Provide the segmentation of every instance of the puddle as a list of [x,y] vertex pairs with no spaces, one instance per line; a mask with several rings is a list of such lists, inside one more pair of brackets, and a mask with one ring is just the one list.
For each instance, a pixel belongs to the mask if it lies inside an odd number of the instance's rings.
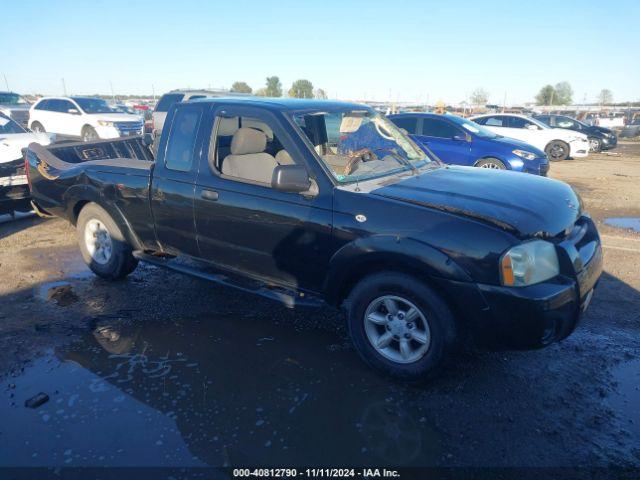
[[608,402],[613,409],[624,417],[623,424],[623,429],[629,431],[636,438],[640,438],[640,360],[633,360],[621,364],[614,370],[613,375],[617,385],[616,393],[609,398]]
[[[258,320],[222,315],[208,318],[176,319],[163,322],[135,322],[128,318],[99,319],[80,341],[56,350],[27,368],[22,376],[10,379],[16,386],[0,385],[0,416],[3,420],[2,437],[12,441],[0,450],[0,466],[41,466],[64,465],[77,466],[314,465],[388,465],[421,466],[435,465],[443,453],[443,439],[422,387],[394,383],[370,371],[349,348],[340,348],[340,339],[333,333],[320,331],[304,332]],[[50,400],[36,409],[24,408],[24,401],[41,392],[49,394]]]
[[619,228],[634,230],[636,232],[640,233],[640,217],[613,217],[604,219],[604,223],[611,226]]

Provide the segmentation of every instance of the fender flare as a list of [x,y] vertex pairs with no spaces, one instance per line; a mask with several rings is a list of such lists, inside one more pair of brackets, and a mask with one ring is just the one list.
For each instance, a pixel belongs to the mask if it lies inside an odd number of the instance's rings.
[[344,296],[343,287],[353,276],[362,271],[369,265],[380,264],[390,264],[397,265],[398,270],[412,272],[429,277],[439,277],[464,282],[471,282],[472,280],[468,273],[446,254],[432,246],[419,240],[393,235],[376,235],[357,239],[345,245],[336,252],[329,261],[329,267],[324,287],[325,295],[328,302],[333,305],[338,305]]
[[80,204],[91,202],[96,203],[108,213],[121,230],[128,243],[135,249],[141,249],[142,245],[130,225],[124,214],[114,202],[109,200],[108,195],[108,189],[105,193],[92,185],[84,184],[76,184],[69,188],[63,195],[63,201],[66,206],[65,217],[75,226],[79,212],[76,207]]

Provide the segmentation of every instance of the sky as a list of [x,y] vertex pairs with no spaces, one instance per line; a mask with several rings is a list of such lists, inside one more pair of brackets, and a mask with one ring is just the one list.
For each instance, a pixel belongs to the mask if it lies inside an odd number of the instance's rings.
[[532,101],[542,86],[567,81],[572,85],[575,102],[595,102],[600,89],[610,89],[616,102],[640,100],[640,0],[575,0],[378,1],[291,0],[233,1],[162,0],[142,1],[3,0],[1,10],[5,28],[0,38],[0,89],[4,89],[5,78],[11,90],[25,94],[63,94],[63,77],[69,94],[160,94],[175,88],[229,88],[234,81],[245,81],[255,89],[263,87],[267,76],[278,75],[286,91],[295,79],[306,78],[332,98],[430,103],[441,101],[455,103],[466,100],[477,87],[487,90],[490,103],[517,104]]

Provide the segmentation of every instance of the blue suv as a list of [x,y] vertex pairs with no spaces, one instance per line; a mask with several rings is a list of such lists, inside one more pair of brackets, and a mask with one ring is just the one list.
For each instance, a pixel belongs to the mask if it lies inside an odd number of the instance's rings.
[[407,131],[414,140],[429,153],[429,149],[445,163],[451,164],[518,171],[546,176],[549,169],[548,158],[544,152],[522,141],[498,135],[469,120],[451,114],[411,113],[388,115],[390,120],[399,127]]

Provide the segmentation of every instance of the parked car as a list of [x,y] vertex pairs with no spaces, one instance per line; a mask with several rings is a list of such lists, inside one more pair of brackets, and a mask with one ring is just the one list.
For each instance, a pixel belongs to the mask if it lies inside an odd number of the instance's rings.
[[99,98],[76,96],[78,97],[50,97],[42,98],[30,108],[29,127],[35,132],[52,132],[62,136],[79,138],[86,142],[101,139],[112,139],[124,136],[139,135],[143,134],[143,122],[140,116],[119,112],[104,100]]
[[497,169],[505,169],[541,175],[546,175],[549,169],[549,163],[545,153],[537,148],[518,140],[503,137],[471,121],[455,115],[444,115],[425,113],[408,113],[389,116],[390,120],[409,133],[415,141],[437,155],[443,163]]
[[164,123],[168,110],[175,103],[180,102],[184,102],[201,98],[212,98],[230,96],[242,96],[247,94],[241,94],[229,92],[225,90],[174,90],[164,94],[157,103],[152,114],[154,136],[159,136],[163,128]]
[[23,97],[16,93],[4,91],[6,92],[0,92],[0,113],[12,119],[25,128],[28,123],[30,105]]
[[633,121],[629,123],[624,126],[620,133],[620,137],[626,138],[629,137],[633,137],[640,136],[640,117],[636,117]]
[[[580,198],[568,184],[546,178],[506,171],[443,165],[429,157],[401,130],[370,107],[351,103],[297,99],[225,98],[176,103],[169,110],[155,162],[140,138],[48,147],[31,145],[26,156],[32,195],[39,212],[66,218],[77,227],[80,254],[93,272],[106,279],[121,279],[133,271],[141,260],[271,298],[293,307],[330,305],[345,308],[349,330],[356,349],[365,361],[384,372],[404,378],[420,378],[438,370],[455,345],[466,337],[494,348],[537,348],[565,338],[573,331],[583,310],[587,307],[602,269],[602,251],[596,225],[584,211]],[[357,151],[345,146],[352,136],[357,136]],[[129,159],[116,152],[129,152]]]
[[571,117],[563,115],[547,114],[535,115],[533,117],[548,126],[554,128],[559,128],[577,131],[584,134],[588,137],[591,152],[598,152],[615,148],[617,145],[617,137],[614,131],[610,129],[602,127],[589,125]]
[[53,134],[28,132],[19,124],[4,114],[0,113],[0,214],[11,213],[15,211],[30,211],[30,197],[25,170],[25,163],[22,150],[34,141],[44,145],[49,145],[55,138]]
[[539,121],[527,116],[516,114],[506,114],[502,113],[474,116],[469,119],[484,126],[495,133],[520,140],[532,145],[546,153],[549,160],[554,161],[564,160],[570,157],[584,157],[588,155],[589,147],[587,136],[581,133],[558,128],[551,128]]

